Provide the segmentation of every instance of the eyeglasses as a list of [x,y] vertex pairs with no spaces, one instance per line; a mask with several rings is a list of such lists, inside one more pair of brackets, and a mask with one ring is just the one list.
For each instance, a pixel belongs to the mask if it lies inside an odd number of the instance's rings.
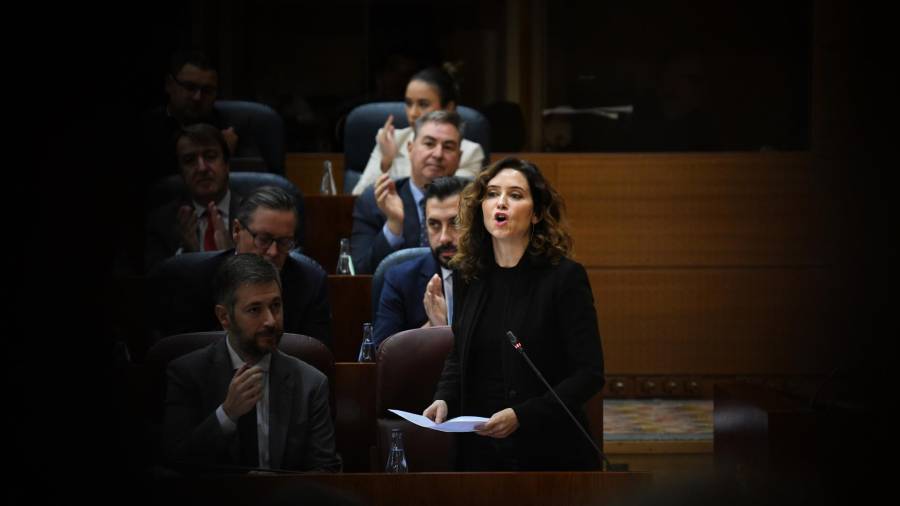
[[209,85],[204,86],[190,81],[180,81],[173,73],[171,77],[173,81],[186,90],[189,94],[193,95],[199,92],[203,95],[209,96],[217,94],[217,87]]
[[263,251],[268,250],[273,243],[275,243],[278,249],[283,252],[291,250],[294,246],[296,241],[295,241],[294,237],[287,237],[275,238],[268,235],[254,232],[243,222],[239,221],[243,227],[251,236],[253,238],[254,244],[259,250]]

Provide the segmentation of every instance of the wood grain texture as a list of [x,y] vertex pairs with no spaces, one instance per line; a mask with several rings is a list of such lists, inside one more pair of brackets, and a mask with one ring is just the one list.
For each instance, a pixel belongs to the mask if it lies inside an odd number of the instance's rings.
[[606,364],[608,374],[805,374],[828,373],[841,349],[840,313],[834,293],[838,288],[825,268],[790,268],[734,269],[588,269],[599,320]]
[[285,160],[285,177],[294,183],[301,191],[304,196],[320,195],[320,187],[325,161],[330,160],[337,190],[340,194],[343,187],[344,177],[344,158],[342,153],[287,153]]
[[588,266],[720,266],[821,265],[834,261],[836,211],[831,201],[830,179],[816,170],[808,153],[766,153],[608,154],[554,154],[526,153],[517,155],[536,163],[566,201],[568,221],[574,241],[576,259]]
[[332,311],[332,323],[331,327],[334,346],[334,357],[336,362],[355,362],[358,357],[358,353],[362,338],[362,324],[372,320],[371,295],[372,275],[347,276],[339,275],[328,275],[328,296]]

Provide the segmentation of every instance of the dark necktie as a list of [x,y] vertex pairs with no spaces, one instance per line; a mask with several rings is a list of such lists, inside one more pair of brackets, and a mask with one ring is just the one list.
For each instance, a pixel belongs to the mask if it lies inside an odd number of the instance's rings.
[[420,227],[419,246],[429,246],[426,223],[425,214],[425,207],[426,199],[422,198],[418,204],[422,211],[419,220]]
[[216,245],[214,233],[215,233],[214,223],[214,219],[213,214],[207,211],[206,213],[207,221],[207,227],[204,236],[204,244],[203,251],[213,251],[218,249]]
[[240,465],[246,467],[259,467],[259,457],[257,427],[257,411],[256,404],[250,411],[239,418],[238,423],[238,434],[240,445]]

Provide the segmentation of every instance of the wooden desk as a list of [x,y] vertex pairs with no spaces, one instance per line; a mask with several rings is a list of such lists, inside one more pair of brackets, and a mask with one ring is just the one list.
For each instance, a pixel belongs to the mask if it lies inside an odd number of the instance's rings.
[[365,472],[370,470],[369,450],[375,445],[375,395],[376,367],[375,363],[340,362],[335,364],[335,383],[333,387],[336,397],[336,419],[335,434],[337,449],[343,460],[345,472]]
[[351,195],[324,196],[320,195],[305,195],[304,199],[305,213],[305,235],[304,254],[316,260],[329,274],[333,274],[336,268],[341,238],[349,239],[352,229],[352,215],[355,197]]
[[353,362],[357,360],[359,348],[362,338],[362,326],[364,322],[370,322],[372,318],[371,296],[372,276],[368,275],[347,276],[329,274],[328,279],[328,296],[332,311],[331,329],[334,346],[334,356],[335,362]]
[[358,502],[336,500],[327,504],[366,504],[377,506],[506,505],[602,505],[621,502],[632,496],[649,491],[652,485],[651,475],[646,473],[573,472],[516,473],[428,473],[390,474],[373,473],[211,477],[207,478],[185,478],[161,480],[152,487],[157,504],[170,504],[175,497],[178,503],[213,504],[261,504],[290,504],[293,498],[299,505],[310,500],[316,504],[326,504],[325,497],[330,488],[332,494],[355,497]]

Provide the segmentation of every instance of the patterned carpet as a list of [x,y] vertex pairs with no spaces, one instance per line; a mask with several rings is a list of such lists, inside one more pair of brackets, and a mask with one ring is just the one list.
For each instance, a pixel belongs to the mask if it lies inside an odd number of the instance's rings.
[[709,400],[664,400],[660,399],[638,400],[604,400],[604,437],[605,441],[680,440],[713,440],[713,402]]

